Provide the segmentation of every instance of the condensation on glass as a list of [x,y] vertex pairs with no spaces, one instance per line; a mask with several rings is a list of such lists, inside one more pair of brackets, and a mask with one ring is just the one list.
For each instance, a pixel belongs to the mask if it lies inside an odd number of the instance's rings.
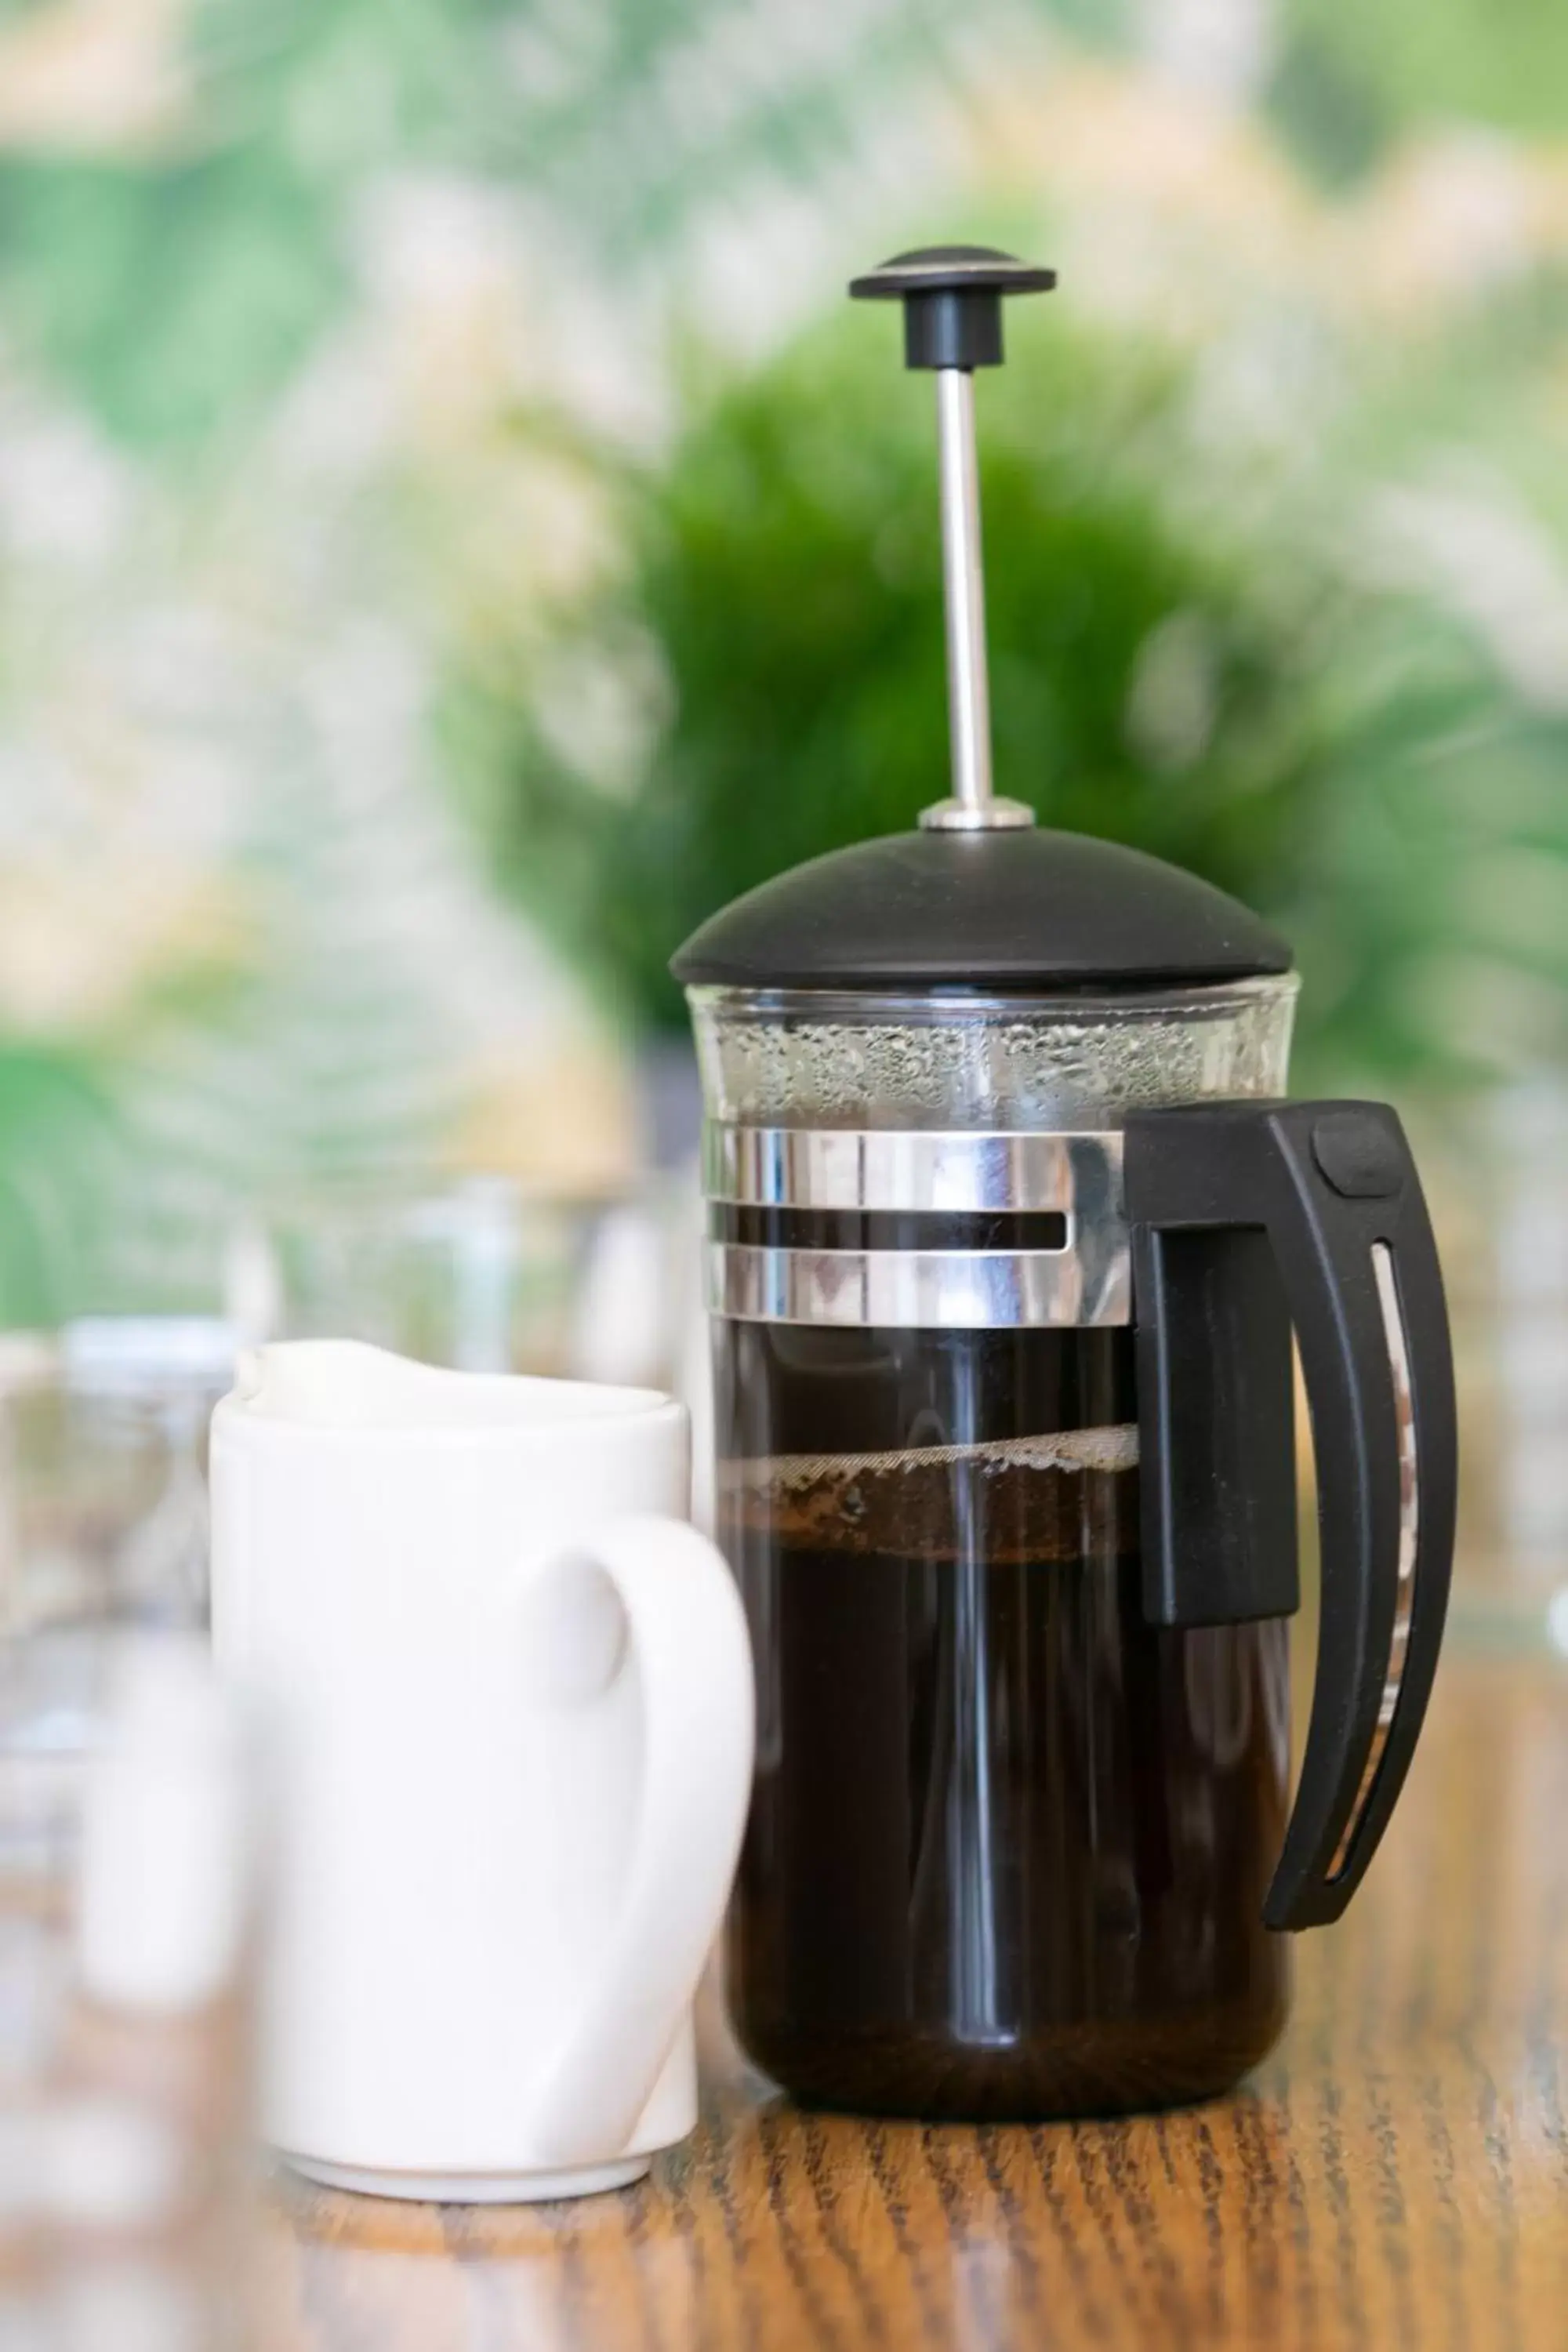
[[1074,997],[884,996],[698,987],[689,990],[708,1117],[715,1122],[775,1127],[1036,1131],[1117,1123],[1132,1108],[1283,1094],[1298,977],[1288,973],[1212,987]]

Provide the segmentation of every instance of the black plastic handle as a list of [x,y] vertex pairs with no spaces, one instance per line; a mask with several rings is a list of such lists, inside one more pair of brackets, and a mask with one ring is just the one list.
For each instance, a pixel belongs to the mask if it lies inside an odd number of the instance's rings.
[[1300,1928],[1337,1918],[1365,1870],[1402,1787],[1431,1691],[1446,1612],[1454,1538],[1458,1443],[1451,1353],[1440,1266],[1419,1180],[1397,1117],[1385,1105],[1322,1102],[1201,1105],[1134,1115],[1126,1126],[1125,1180],[1138,1330],[1145,1538],[1166,1570],[1167,1622],[1182,1622],[1183,1529],[1169,1523],[1173,1483],[1161,1450],[1173,1422],[1168,1389],[1183,1378],[1180,1340],[1165,1310],[1165,1236],[1225,1232],[1267,1235],[1299,1345],[1313,1430],[1321,1550],[1321,1616],[1311,1717],[1296,1802],[1263,1915],[1272,1928]]

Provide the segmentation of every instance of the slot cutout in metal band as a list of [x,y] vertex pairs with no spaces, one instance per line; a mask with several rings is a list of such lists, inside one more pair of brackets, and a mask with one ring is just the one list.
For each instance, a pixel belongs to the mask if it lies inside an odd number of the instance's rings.
[[714,1201],[708,1207],[709,1237],[713,1240],[745,1245],[817,1251],[964,1251],[1062,1252],[1070,1245],[1070,1222],[1065,1212],[990,1212],[841,1210],[749,1206]]
[[1122,1136],[1116,1131],[1048,1134],[809,1129],[740,1127],[710,1122],[704,1133],[704,1190],[709,1201],[748,1206],[834,1211],[1050,1213],[1121,1222]]
[[1395,1608],[1389,1656],[1377,1724],[1355,1800],[1329,1869],[1331,1880],[1342,1871],[1373,1789],[1400,1696],[1413,1611],[1419,1522],[1417,1454],[1407,1344],[1392,1251],[1386,1243],[1372,1244],[1373,1268],[1389,1355],[1397,1434],[1400,1490],[1400,1514]]

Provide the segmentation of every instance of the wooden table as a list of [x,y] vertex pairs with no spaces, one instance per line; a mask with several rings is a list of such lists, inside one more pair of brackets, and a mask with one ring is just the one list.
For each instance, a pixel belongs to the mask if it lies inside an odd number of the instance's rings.
[[1452,2352],[1563,2352],[1568,2341],[1568,1676],[1540,1666],[1477,1664],[1450,1654],[1441,1674],[1427,1735],[1382,1856],[1342,1927],[1300,1939],[1295,2017],[1282,2047],[1240,2094],[1194,2111],[1127,2122],[984,2129],[877,2124],[800,2114],[764,2095],[720,2049],[700,2134],[635,2190],[572,2205],[495,2211],[400,2206],[280,2187],[268,2251],[273,2352],[608,2352],[721,2347],[1452,2347]]

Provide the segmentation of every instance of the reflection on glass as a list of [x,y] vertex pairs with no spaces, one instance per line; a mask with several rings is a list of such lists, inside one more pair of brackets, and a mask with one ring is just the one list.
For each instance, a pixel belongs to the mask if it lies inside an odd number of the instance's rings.
[[1331,1878],[1342,1869],[1373,1788],[1399,1698],[1405,1671],[1413,1604],[1419,1527],[1419,1504],[1415,1430],[1407,1347],[1392,1252],[1384,1243],[1373,1244],[1372,1258],[1392,1376],[1398,1449],[1400,1512],[1394,1613],[1390,1649],[1376,1727],[1356,1798],[1331,1864]]

